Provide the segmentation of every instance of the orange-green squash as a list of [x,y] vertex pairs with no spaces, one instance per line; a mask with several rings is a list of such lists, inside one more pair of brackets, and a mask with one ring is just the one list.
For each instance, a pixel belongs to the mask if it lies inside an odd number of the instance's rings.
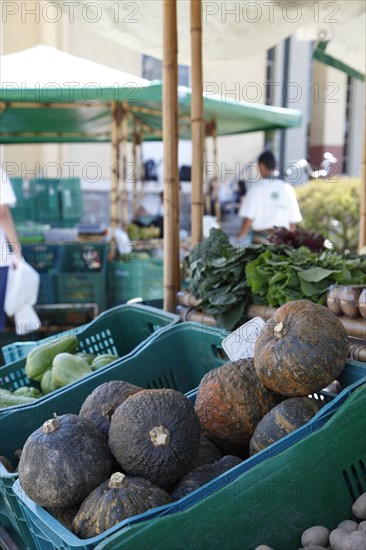
[[226,454],[234,454],[241,457],[245,455],[256,426],[263,416],[283,398],[267,388],[261,383],[257,376],[254,368],[253,359],[246,359],[234,362],[230,362],[205,374],[199,385],[196,399],[195,408],[203,430],[209,439],[222,451]]
[[285,304],[279,308],[271,319],[267,321],[256,341],[254,349],[254,363],[257,374],[264,385],[270,389],[287,397],[305,396],[321,390],[337,378],[344,367],[349,353],[349,342],[346,331],[341,322],[328,308],[306,300],[299,300]]

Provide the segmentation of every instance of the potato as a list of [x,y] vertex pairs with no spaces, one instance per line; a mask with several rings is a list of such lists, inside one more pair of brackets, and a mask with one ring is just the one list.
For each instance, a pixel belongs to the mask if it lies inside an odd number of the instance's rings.
[[273,550],[272,548],[266,545],[261,545],[255,548],[257,549],[254,550]]
[[313,546],[323,546],[323,547],[327,545],[329,541],[329,532],[327,528],[323,526],[312,526],[304,531],[301,538],[301,542],[304,547]]
[[348,532],[342,529],[337,528],[331,532],[329,538],[330,544],[333,549],[334,550],[345,550],[345,541],[347,537],[349,534]]
[[346,538],[345,541],[344,550],[366,550],[366,533],[358,530],[359,531],[354,531],[350,533],[349,534]]
[[352,520],[345,520],[340,523],[337,528],[340,529],[342,529],[350,533],[351,532],[356,531],[358,528],[358,523]]
[[353,515],[359,519],[364,520],[366,520],[366,492],[362,494],[361,494],[357,500],[354,503],[352,507],[352,511]]
[[362,531],[366,532],[366,521],[361,521],[358,526],[358,528],[361,532]]

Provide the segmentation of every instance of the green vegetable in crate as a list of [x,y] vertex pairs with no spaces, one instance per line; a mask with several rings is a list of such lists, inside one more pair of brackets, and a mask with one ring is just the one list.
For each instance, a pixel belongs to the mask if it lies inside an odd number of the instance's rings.
[[317,392],[335,380],[344,368],[349,351],[349,342],[346,331],[339,319],[326,307],[304,300],[297,300],[283,305],[277,310],[272,318],[267,321],[256,341],[254,351],[254,363],[257,375],[265,386],[285,396],[293,397],[306,395]]
[[155,485],[146,479],[135,477],[128,477],[121,473],[116,471],[111,477],[92,492],[82,503],[80,509],[73,522],[73,530],[75,534],[81,538],[88,538],[96,536],[110,528],[125,519],[144,512],[153,508],[157,507],[170,503],[172,500],[166,491]]
[[93,361],[96,356],[95,354],[84,352],[78,352],[74,354],[74,355],[83,359],[89,364],[91,365]]
[[34,347],[27,355],[25,367],[25,372],[29,379],[32,379],[40,382],[43,374],[47,370],[51,368],[53,360],[56,356],[56,355],[64,352],[73,353],[75,352],[78,346],[78,339],[74,336],[67,335],[58,338],[55,342],[48,342],[42,345]]
[[258,378],[254,368],[253,359],[246,359],[227,363],[205,374],[200,383],[197,394],[195,408],[201,423],[202,428],[206,435],[225,453],[243,456],[247,453],[249,442],[259,421],[268,411],[284,398],[265,387]]
[[105,366],[111,363],[120,357],[116,356],[118,355],[110,354],[103,354],[95,357],[91,363],[91,368],[93,371]]
[[176,482],[187,472],[192,461],[198,453],[201,432],[199,420],[189,399],[179,392],[171,389],[152,389],[141,391],[127,398],[116,410],[111,419],[108,444],[118,463],[128,475],[144,477],[162,487]]
[[28,397],[38,398],[42,396],[42,394],[37,388],[30,386],[22,386],[13,391],[13,395],[23,396]]
[[46,395],[60,388],[57,386],[52,380],[52,371],[53,370],[49,369],[43,374],[41,381],[41,388],[44,395]]
[[173,500],[178,500],[193,491],[201,487],[210,481],[242,462],[242,460],[235,456],[227,455],[216,461],[210,464],[203,465],[185,475],[180,481],[171,494]]
[[279,440],[292,432],[311,420],[314,415],[322,408],[322,401],[305,397],[296,397],[287,399],[270,410],[259,422],[250,441],[250,454],[253,455]]
[[83,359],[69,353],[58,353],[53,360],[51,374],[53,384],[59,387],[62,387],[74,382],[93,372],[89,364]]
[[35,402],[37,398],[20,395],[15,395],[8,391],[9,390],[4,390],[0,389],[0,409],[9,407],[14,406],[18,406],[26,404]]
[[95,424],[107,438],[111,420],[113,414],[119,405],[123,403],[129,396],[134,394],[144,389],[123,381],[117,380],[107,382],[95,388],[91,394],[85,400],[79,412],[80,416],[87,418]]
[[35,502],[41,506],[61,508],[66,508],[82,501],[94,489],[109,477],[113,471],[115,464],[104,437],[91,421],[73,414],[68,414],[48,420],[38,429],[30,435],[25,444],[21,455],[18,469],[20,485],[27,495]]

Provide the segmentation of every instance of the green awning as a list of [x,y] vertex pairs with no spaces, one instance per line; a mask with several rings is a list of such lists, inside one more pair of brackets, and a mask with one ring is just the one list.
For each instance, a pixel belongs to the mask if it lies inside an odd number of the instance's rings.
[[326,48],[329,42],[320,42],[317,47],[314,51],[313,55],[314,59],[325,64],[341,71],[354,78],[364,81],[364,75],[358,71],[354,69],[348,65],[326,53]]
[[[44,46],[38,47],[1,57],[1,67],[0,100],[1,104],[0,127],[0,143],[60,143],[111,142],[111,114],[113,101],[123,101],[129,114],[129,140],[137,123],[144,140],[160,141],[162,137],[162,111],[163,89],[161,82],[149,82],[70,55]],[[302,116],[299,110],[272,107],[205,94],[204,99],[204,117],[208,124],[215,120],[218,136],[296,127],[301,126]],[[181,139],[191,139],[190,120],[191,92],[190,88],[178,87],[179,113],[179,134]],[[23,70],[28,66],[28,74]]]

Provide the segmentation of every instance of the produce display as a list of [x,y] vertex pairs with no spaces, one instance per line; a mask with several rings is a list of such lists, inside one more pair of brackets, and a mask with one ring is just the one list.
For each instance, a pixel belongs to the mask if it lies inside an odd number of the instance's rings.
[[22,386],[13,391],[0,388],[0,409],[34,402],[37,399],[91,374],[96,370],[105,366],[118,359],[117,355],[107,353],[98,355],[88,353],[76,352],[79,342],[75,336],[66,335],[60,337],[54,342],[48,342],[33,348],[26,357],[25,372],[30,381],[33,385]]
[[[44,507],[79,538],[87,538],[98,535],[125,519],[180,499],[240,464],[252,454],[260,451],[308,422],[321,408],[323,401],[307,396],[326,388],[338,391],[340,386],[335,379],[345,366],[348,344],[342,324],[328,309],[308,301],[288,302],[278,310],[275,317],[266,322],[254,348],[254,358],[228,362],[204,374],[197,391],[195,404],[187,397],[174,389],[144,389],[123,381],[112,380],[97,387],[80,405],[79,415],[68,414],[50,419],[29,436],[20,455],[18,469],[20,486],[35,503]],[[66,376],[69,369],[62,367],[66,355],[70,355],[76,368],[80,360],[89,368],[95,359],[91,356],[83,358],[79,353],[54,350],[50,355],[51,371],[61,363],[59,377]],[[365,501],[354,505],[353,516],[363,520]],[[50,371],[49,364],[41,354],[42,369],[36,367],[37,377],[43,368],[42,378]],[[7,461],[4,457],[0,459],[6,467]]]
[[160,237],[161,232],[159,227],[150,226],[146,227],[142,227],[132,223],[127,226],[127,233],[129,238],[133,241],[140,240],[144,240],[155,239]]
[[346,331],[339,319],[326,307],[304,300],[292,301],[280,307],[265,325],[256,341],[254,351],[254,365],[258,376],[265,386],[283,395],[291,397],[304,396],[320,390],[325,387],[338,377],[343,368],[349,352],[349,342]]
[[193,296],[201,301],[200,308],[208,314],[213,315],[218,325],[230,331],[244,320],[246,307],[251,303],[278,307],[290,301],[305,299],[325,305],[327,292],[332,285],[366,285],[366,256],[342,255],[330,250],[311,251],[316,247],[316,236],[300,234],[295,237],[276,239],[277,244],[252,245],[241,248],[235,247],[230,244],[227,236],[219,228],[210,230],[209,237],[196,245],[185,259],[184,266],[188,276],[188,289]]

